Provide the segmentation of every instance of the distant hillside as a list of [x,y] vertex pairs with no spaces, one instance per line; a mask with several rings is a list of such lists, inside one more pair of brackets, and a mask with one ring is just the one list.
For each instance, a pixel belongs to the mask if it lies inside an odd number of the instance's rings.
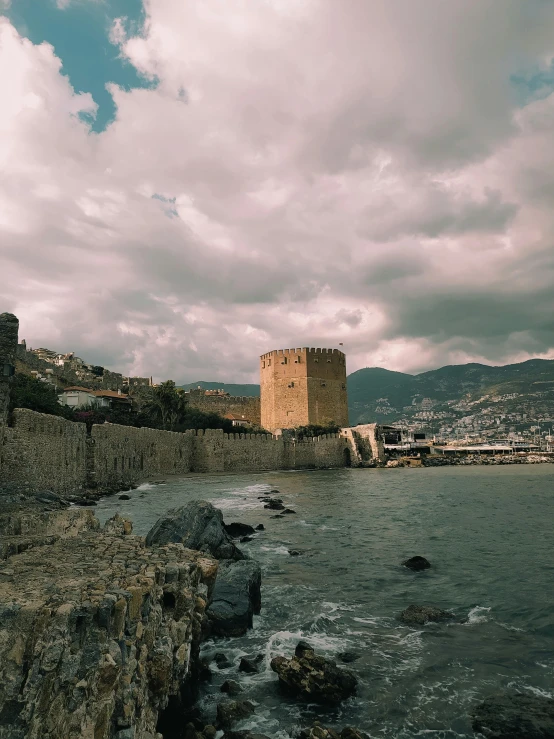
[[226,392],[233,396],[238,396],[259,397],[260,393],[260,386],[256,384],[237,384],[217,382],[200,381],[178,386],[185,390],[195,389],[199,387],[208,390],[222,389]]
[[[497,404],[515,401],[520,405],[532,399],[535,403],[539,398],[545,403],[554,402],[554,360],[533,359],[522,363],[496,367],[473,363],[465,365],[453,365],[415,375],[387,371],[380,368],[366,368],[351,374],[348,380],[350,422],[354,424],[369,421],[390,422],[432,409],[436,411],[450,409],[458,403],[466,404],[478,401]],[[514,394],[517,398],[506,397]]]

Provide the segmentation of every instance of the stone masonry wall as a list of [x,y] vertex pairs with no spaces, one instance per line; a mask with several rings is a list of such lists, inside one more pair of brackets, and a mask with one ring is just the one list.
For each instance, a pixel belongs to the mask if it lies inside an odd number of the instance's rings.
[[89,447],[89,453],[93,459],[89,461],[89,486],[103,488],[123,487],[154,474],[185,474],[191,471],[194,439],[194,432],[185,434],[146,428],[137,428],[106,423],[93,426]]
[[120,489],[155,475],[184,475],[190,472],[240,472],[279,469],[297,469],[342,467],[348,464],[348,440],[343,436],[332,434],[296,442],[284,437],[248,434],[226,434],[222,430],[190,431],[180,433],[110,424],[94,425],[90,437],[86,436],[86,425],[23,409],[15,409],[13,427],[7,429],[7,440],[5,446],[5,465],[1,481],[24,482],[37,490],[48,489],[58,493],[69,493],[85,488],[104,490]]
[[85,486],[86,468],[86,424],[71,422],[59,417],[39,413],[26,409],[15,409],[13,413],[13,426],[6,429],[2,469],[0,473],[2,482],[26,482],[37,490],[48,489],[64,494],[81,489]]

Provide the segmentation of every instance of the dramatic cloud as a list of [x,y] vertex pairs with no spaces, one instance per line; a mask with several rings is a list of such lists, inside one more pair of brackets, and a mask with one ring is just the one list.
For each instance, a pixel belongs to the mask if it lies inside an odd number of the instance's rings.
[[549,83],[554,53],[554,6],[541,0],[394,0],[302,0],[146,0],[144,28],[122,16],[105,29],[123,59],[153,84],[147,89],[125,89],[105,80],[117,109],[115,121],[98,133],[90,131],[98,107],[90,93],[73,90],[54,48],[22,38],[7,19],[0,19],[0,259],[2,308],[18,314],[27,344],[75,351],[88,360],[127,372],[186,381],[205,379],[256,381],[258,354],[282,346],[335,346],[343,342],[351,371],[367,365],[414,371],[454,362],[475,361],[498,363],[554,354],[554,85]]

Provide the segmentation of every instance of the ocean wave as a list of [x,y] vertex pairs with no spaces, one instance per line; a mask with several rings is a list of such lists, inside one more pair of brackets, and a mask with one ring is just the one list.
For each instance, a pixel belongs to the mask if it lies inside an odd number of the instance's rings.
[[486,622],[490,620],[489,614],[491,610],[491,607],[476,606],[469,611],[466,624],[473,624],[482,623]]

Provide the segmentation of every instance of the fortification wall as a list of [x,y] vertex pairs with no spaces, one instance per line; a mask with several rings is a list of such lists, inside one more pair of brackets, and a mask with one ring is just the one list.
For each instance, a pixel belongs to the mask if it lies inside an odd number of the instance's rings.
[[104,488],[122,487],[138,481],[152,474],[185,474],[191,471],[195,432],[181,433],[144,428],[137,428],[106,423],[92,426],[89,448],[89,485]]
[[242,417],[258,426],[261,424],[260,397],[236,396],[208,396],[198,392],[192,391],[187,394],[188,404],[192,407],[206,413],[216,413],[222,416],[227,414],[231,414]]
[[285,445],[283,439],[263,434],[258,435],[244,434],[224,434],[224,471],[235,472],[280,469],[285,466]]
[[7,429],[3,453],[2,481],[25,483],[36,490],[47,489],[60,493],[68,493],[84,488],[86,473],[86,424],[71,422],[59,417],[39,413],[25,409],[15,409],[13,413],[13,425]]

